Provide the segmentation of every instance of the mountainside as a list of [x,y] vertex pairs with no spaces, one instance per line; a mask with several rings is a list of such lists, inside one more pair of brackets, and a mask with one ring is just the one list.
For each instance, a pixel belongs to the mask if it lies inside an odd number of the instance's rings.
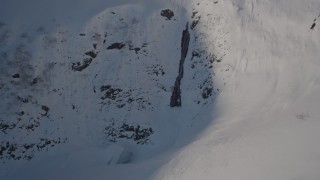
[[193,1],[189,0],[153,1],[142,0],[134,2],[122,0],[117,2],[76,0],[66,2],[59,0],[54,2],[35,0],[24,2],[4,0],[0,9],[0,95],[2,99],[0,109],[0,179],[217,179],[319,179],[320,145],[317,140],[320,114],[318,110],[320,97],[319,49],[320,45],[319,24],[320,3],[316,0],[277,2],[266,0],[245,0]]

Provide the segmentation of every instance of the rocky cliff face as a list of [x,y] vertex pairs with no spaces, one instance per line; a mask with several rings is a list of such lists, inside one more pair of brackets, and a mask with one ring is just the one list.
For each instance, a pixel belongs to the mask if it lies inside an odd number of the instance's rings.
[[[227,47],[222,36],[217,35],[215,42],[205,43],[206,34],[216,33],[220,28],[219,20],[213,20],[218,16],[197,10],[198,4],[187,6],[166,6],[170,8],[153,6],[147,10],[141,5],[127,5],[108,7],[94,16],[80,28],[71,28],[72,24],[63,24],[53,21],[44,25],[38,24],[32,27],[23,27],[14,31],[14,25],[7,23],[7,19],[1,19],[0,36],[1,55],[0,88],[2,101],[0,111],[0,158],[3,163],[47,157],[47,153],[67,152],[69,147],[85,148],[89,145],[107,148],[115,145],[123,147],[134,147],[150,153],[157,153],[154,149],[172,142],[176,129],[171,124],[185,118],[179,116],[189,109],[195,109],[188,115],[192,117],[198,114],[198,110],[213,103],[215,95],[219,93],[220,86],[214,84],[215,65],[221,62],[227,51]],[[122,148],[129,158],[120,162],[127,162],[133,157],[139,157],[140,151],[133,151]],[[183,98],[185,108],[177,111],[171,107],[181,106]],[[187,124],[197,124],[196,119],[190,118]],[[203,23],[199,17],[205,17]],[[207,26],[208,20],[212,25]]]

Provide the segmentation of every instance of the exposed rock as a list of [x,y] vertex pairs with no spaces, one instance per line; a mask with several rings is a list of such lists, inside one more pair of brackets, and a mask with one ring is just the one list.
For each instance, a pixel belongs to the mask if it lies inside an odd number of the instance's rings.
[[107,99],[115,100],[116,99],[118,94],[124,90],[121,89],[113,88],[109,85],[105,86],[101,86],[100,90],[102,91],[100,92],[105,92],[105,95],[102,97],[101,98],[102,100]]
[[313,30],[316,25],[315,21],[310,28],[311,29]]
[[72,70],[75,71],[81,71],[87,68],[91,63],[93,59],[91,58],[88,58],[84,59],[84,60],[82,64],[80,62],[72,63]]
[[122,43],[114,43],[108,47],[106,48],[109,49],[121,49],[126,45]]
[[199,22],[201,18],[201,16],[198,16],[200,17],[196,17],[198,18],[194,20],[193,21],[191,25],[191,29],[193,30]]
[[130,44],[129,46],[129,50],[134,50],[137,55],[138,53],[141,49],[142,48],[136,47],[132,47],[134,46]]
[[90,56],[92,58],[96,58],[97,57],[97,53],[96,53],[92,51],[89,51],[85,53],[85,55]]
[[63,139],[60,138],[56,139],[52,139],[40,138],[39,142],[34,143],[30,143],[20,144],[8,142],[1,142],[0,145],[0,159],[6,159],[21,160],[19,159],[31,160],[37,152],[42,152],[40,151],[48,150],[49,147],[53,147],[57,145],[58,144],[65,143],[68,141],[67,138]]
[[161,12],[161,16],[166,17],[166,20],[171,20],[171,19],[174,15],[173,11],[169,10],[171,9],[165,9],[167,10],[162,10]]
[[181,60],[180,58],[178,77],[177,77],[175,82],[174,87],[171,98],[170,105],[172,107],[176,107],[176,106],[180,107],[181,105],[181,90],[180,88],[181,80],[183,77],[183,69],[184,71],[183,65],[188,52],[189,43],[190,39],[190,34],[188,30],[188,24],[187,22],[186,28],[183,32],[182,34],[181,47]]
[[41,115],[46,116],[47,116],[50,109],[48,109],[50,108],[44,105],[42,105],[41,108],[44,112],[45,110],[45,113]]
[[20,74],[17,73],[12,76],[14,78],[20,78]]
[[202,95],[203,99],[206,99],[212,95],[213,89],[214,88],[205,88],[203,91]]
[[98,53],[93,51],[93,50],[87,52],[86,53],[85,51],[84,56],[90,56],[88,57],[90,58],[86,57],[81,64],[81,62],[72,63],[72,70],[75,71],[81,71],[85,69],[90,65],[94,58],[95,59],[97,57]]
[[138,125],[134,126],[135,125],[129,125],[125,123],[124,123],[119,127],[118,128],[110,126],[105,128],[105,133],[110,142],[117,142],[117,139],[127,139],[135,141],[138,144],[144,144],[149,143],[149,136],[151,136],[154,132],[152,128],[143,128]]

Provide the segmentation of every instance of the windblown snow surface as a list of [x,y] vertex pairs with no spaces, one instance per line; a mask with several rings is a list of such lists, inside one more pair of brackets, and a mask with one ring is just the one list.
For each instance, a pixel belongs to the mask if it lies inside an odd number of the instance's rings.
[[[71,180],[140,179],[182,180],[193,179],[238,180],[320,180],[320,174],[320,42],[320,2],[316,0],[194,0],[113,0],[54,0],[1,0],[0,12],[0,180]],[[170,103],[173,97],[178,106]]]

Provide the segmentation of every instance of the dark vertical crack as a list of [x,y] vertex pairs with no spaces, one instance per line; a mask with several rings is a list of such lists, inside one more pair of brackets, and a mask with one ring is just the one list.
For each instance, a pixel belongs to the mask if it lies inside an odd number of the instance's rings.
[[186,29],[182,31],[181,49],[181,57],[179,65],[179,72],[178,77],[177,77],[175,82],[174,87],[171,98],[170,105],[172,107],[180,107],[181,105],[181,90],[180,88],[181,80],[183,77],[184,69],[183,65],[188,52],[189,43],[190,39],[190,34],[188,30],[188,24],[187,22]]

